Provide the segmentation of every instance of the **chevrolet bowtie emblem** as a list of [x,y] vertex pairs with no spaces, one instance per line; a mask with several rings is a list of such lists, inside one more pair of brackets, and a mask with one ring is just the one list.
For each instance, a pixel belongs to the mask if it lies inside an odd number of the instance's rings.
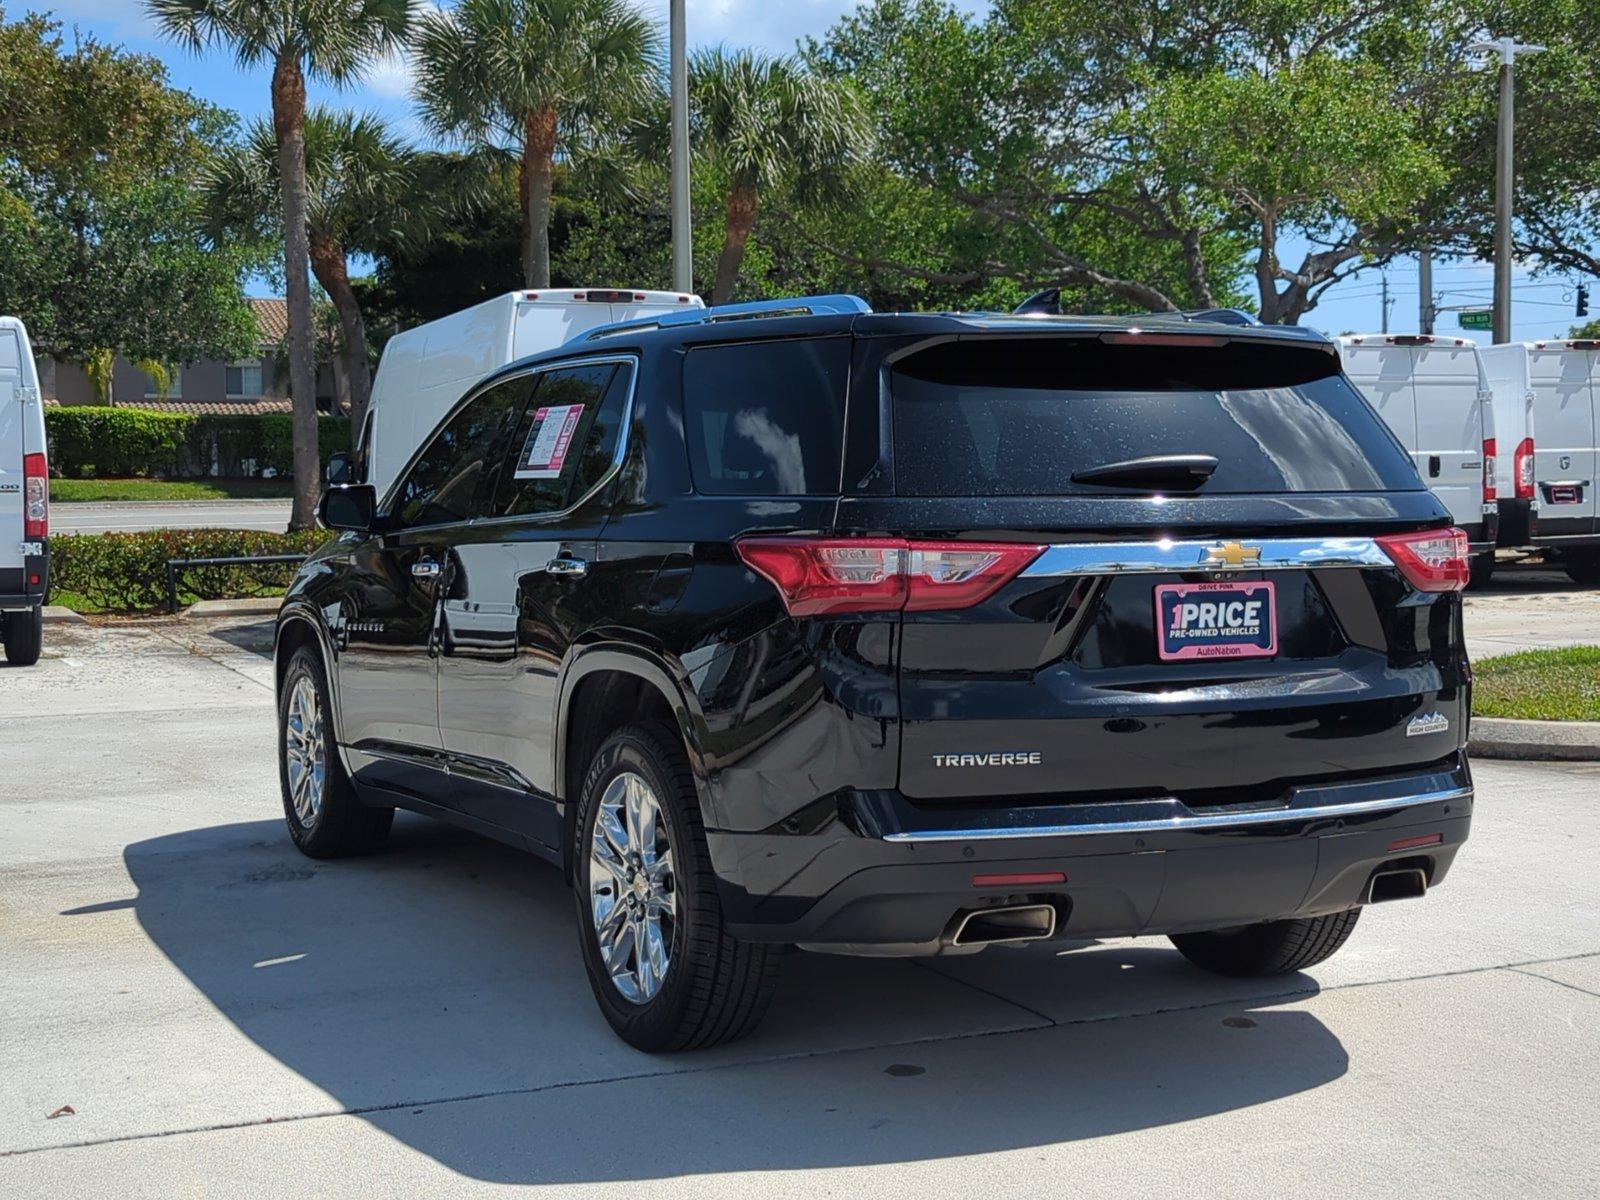
[[1261,556],[1261,547],[1245,546],[1238,542],[1229,542],[1206,548],[1205,561],[1209,564],[1224,564],[1231,567],[1240,567],[1247,563],[1259,563]]

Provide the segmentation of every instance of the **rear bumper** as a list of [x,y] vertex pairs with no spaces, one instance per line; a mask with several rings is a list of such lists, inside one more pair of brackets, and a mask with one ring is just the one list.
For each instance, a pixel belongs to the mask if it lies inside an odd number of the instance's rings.
[[41,553],[24,555],[21,567],[0,567],[0,611],[23,611],[41,606],[47,599],[50,579],[48,545],[42,542],[38,544]]
[[[857,793],[839,801],[839,816],[810,833],[709,834],[713,859],[723,877],[723,900],[732,933],[751,940],[793,942],[859,954],[935,953],[956,914],[997,904],[1046,903],[1056,906],[1058,935],[1070,938],[1172,933],[1340,911],[1361,904],[1374,871],[1401,862],[1424,869],[1431,887],[1442,880],[1469,830],[1474,793],[1463,758],[1448,768],[1349,783],[1298,788],[1286,805],[1194,811],[1173,800],[1031,808],[915,809],[896,793]],[[975,875],[1064,874],[1061,883],[974,885]]]

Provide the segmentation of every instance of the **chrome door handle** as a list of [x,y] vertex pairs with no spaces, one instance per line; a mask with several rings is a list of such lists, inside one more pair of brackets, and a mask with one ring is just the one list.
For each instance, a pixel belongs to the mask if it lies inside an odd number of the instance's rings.
[[548,574],[580,577],[586,574],[588,566],[586,560],[565,556],[560,556],[550,560],[547,564],[545,569]]
[[419,560],[411,565],[411,572],[414,577],[420,579],[436,579],[444,573],[441,564],[431,560]]

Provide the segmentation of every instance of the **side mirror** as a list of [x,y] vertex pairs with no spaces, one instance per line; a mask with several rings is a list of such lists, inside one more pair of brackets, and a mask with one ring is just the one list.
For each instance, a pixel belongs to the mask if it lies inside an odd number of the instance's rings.
[[344,485],[353,482],[353,464],[351,455],[347,452],[340,451],[331,455],[325,469],[325,481],[331,487]]
[[377,498],[375,488],[369,484],[347,484],[328,488],[323,494],[318,507],[318,519],[325,528],[337,531],[371,532],[376,524]]

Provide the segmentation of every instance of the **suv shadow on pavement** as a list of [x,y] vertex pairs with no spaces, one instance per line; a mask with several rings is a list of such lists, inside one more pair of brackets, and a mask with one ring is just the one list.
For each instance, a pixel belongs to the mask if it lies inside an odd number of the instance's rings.
[[[778,1003],[753,1037],[706,1053],[650,1057],[619,1042],[596,1011],[574,947],[573,902],[558,873],[514,850],[416,818],[401,817],[385,854],[322,864],[298,856],[275,820],[213,827],[137,842],[124,852],[140,924],[158,948],[230,1023],[312,1087],[285,1112],[282,1087],[261,1088],[249,1057],[215,1071],[217,1120],[252,1123],[344,1109],[450,1169],[477,1179],[516,1183],[607,1182],[702,1174],[922,1161],[1101,1137],[1259,1106],[1339,1079],[1349,1066],[1339,1038],[1310,1013],[1270,1007],[1317,992],[1308,976],[1237,982],[1203,974],[1157,943],[1124,943],[1066,955],[1058,943],[967,959],[912,962],[791,954]],[[623,1120],[629,1110],[650,1112],[651,1120]]]

